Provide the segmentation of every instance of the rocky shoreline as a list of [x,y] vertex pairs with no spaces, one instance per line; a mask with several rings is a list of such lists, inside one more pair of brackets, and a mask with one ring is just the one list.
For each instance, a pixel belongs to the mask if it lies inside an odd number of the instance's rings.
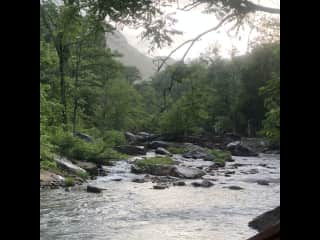
[[[131,173],[137,174],[139,177],[133,178],[131,181],[137,184],[148,182],[153,184],[152,188],[156,191],[163,190],[172,187],[181,187],[188,186],[196,188],[207,188],[214,187],[217,183],[219,176],[228,178],[237,173],[245,175],[256,174],[259,170],[256,168],[250,168],[243,172],[242,167],[249,164],[236,162],[232,156],[236,156],[257,157],[266,147],[260,142],[260,147],[249,147],[245,141],[235,141],[231,142],[225,141],[224,145],[218,149],[212,149],[191,143],[171,142],[160,140],[144,133],[138,136],[126,133],[129,144],[115,147],[119,152],[131,155],[130,159],[122,160],[129,164]],[[49,171],[51,170],[40,169],[40,188],[49,188],[49,189],[62,187],[67,191],[80,185],[82,190],[92,193],[100,193],[106,189],[90,184],[90,179],[94,179],[98,176],[108,176],[108,171],[106,167],[95,163],[76,160],[69,160],[65,158],[56,156],[54,160],[59,168],[59,172]],[[273,213],[267,213],[250,222],[249,226],[261,232],[266,230],[265,226],[271,221],[275,222],[281,216]],[[268,180],[251,180],[257,184],[267,186],[272,182]],[[243,187],[235,185],[231,185],[222,187],[237,191],[242,191]],[[271,168],[268,164],[264,163],[258,166],[266,169]],[[111,181],[122,181],[122,178],[115,178]],[[150,164],[153,160],[155,164]],[[72,178],[72,182],[67,181]],[[230,151],[229,155],[225,153]],[[147,155],[152,152],[151,156]]]

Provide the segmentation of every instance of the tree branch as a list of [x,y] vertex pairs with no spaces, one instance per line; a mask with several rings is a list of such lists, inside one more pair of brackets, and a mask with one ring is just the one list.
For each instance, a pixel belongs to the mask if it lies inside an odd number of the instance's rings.
[[267,7],[253,3],[248,1],[246,4],[249,5],[247,6],[253,10],[251,11],[258,11],[274,14],[280,14],[280,9]]
[[191,43],[187,50],[183,56],[181,60],[183,62],[188,53],[192,47],[195,43],[197,41],[203,36],[211,32],[216,30],[223,25],[223,23],[227,21],[229,19],[235,16],[234,12],[233,14],[228,15],[223,19],[219,22],[219,24],[214,27],[207,30],[208,31],[203,32],[197,36],[192,40],[191,39]]

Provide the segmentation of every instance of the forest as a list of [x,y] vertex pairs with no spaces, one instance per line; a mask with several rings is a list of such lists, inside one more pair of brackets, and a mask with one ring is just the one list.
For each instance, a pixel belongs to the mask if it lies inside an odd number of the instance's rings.
[[[89,14],[83,15],[80,7],[72,3],[59,5],[47,0],[41,5],[40,30],[40,131],[41,146],[40,163],[47,166],[54,153],[60,153],[67,156],[91,160],[117,157],[117,153],[111,147],[125,142],[124,132],[129,131],[135,132],[144,131],[161,134],[192,135],[212,134],[217,135],[227,132],[249,137],[264,136],[279,145],[280,131],[280,44],[278,39],[272,42],[256,41],[250,52],[242,56],[232,56],[228,60],[219,56],[219,49],[215,49],[188,63],[178,62],[155,74],[150,82],[141,82],[139,70],[134,67],[122,65],[119,60],[120,55],[106,48],[105,33],[113,29],[106,23]],[[77,132],[93,136],[96,141],[89,144],[77,137]]]
[[[171,0],[40,0],[40,239],[155,239],[220,239],[237,240],[256,235],[253,239],[280,239],[280,18],[280,9],[261,5],[260,1],[232,0],[175,1]],[[123,25],[142,30],[139,36],[150,43],[149,52],[170,46],[181,32],[173,27],[179,20],[164,11],[167,5],[185,13],[201,6],[204,13],[216,17],[218,24],[199,34],[177,46],[167,56],[154,58],[154,73],[150,79],[146,79],[137,66],[127,65],[122,62],[124,54],[109,48],[106,35],[114,33]],[[189,51],[208,33],[228,29],[231,37],[240,39],[239,32],[249,28],[248,39],[240,40],[246,43],[247,49],[243,54],[233,45],[227,56],[222,53],[221,45],[215,41],[195,58],[188,58]],[[180,59],[173,60],[172,55],[187,46],[186,50]],[[140,61],[135,53],[134,61]]]

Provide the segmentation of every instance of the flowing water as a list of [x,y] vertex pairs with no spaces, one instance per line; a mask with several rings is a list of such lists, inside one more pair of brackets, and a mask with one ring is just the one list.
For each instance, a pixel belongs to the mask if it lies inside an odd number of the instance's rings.
[[[108,168],[109,174],[105,177],[99,177],[90,183],[107,189],[100,194],[87,193],[84,189],[74,189],[67,193],[64,189],[46,190],[40,190],[40,240],[47,240],[110,240],[205,240],[245,240],[257,232],[248,227],[248,222],[258,215],[275,207],[280,204],[280,166],[279,155],[261,155],[257,157],[232,157],[236,160],[227,164],[226,169],[237,172],[228,178],[221,170],[217,171],[214,176],[217,180],[212,188],[196,188],[189,185],[193,180],[185,180],[188,186],[173,186],[163,190],[154,190],[152,182],[140,183],[131,182],[132,178],[141,177],[141,176],[130,173],[130,163],[123,161],[118,162],[115,166]],[[271,184],[267,186],[257,184],[257,180],[268,180]],[[225,187],[233,185],[243,187],[243,190],[232,190]],[[234,163],[246,164],[235,169],[231,168]],[[177,155],[174,157],[181,160],[181,156]],[[122,179],[122,181],[113,181],[116,179]],[[187,165],[189,161],[185,160]]]

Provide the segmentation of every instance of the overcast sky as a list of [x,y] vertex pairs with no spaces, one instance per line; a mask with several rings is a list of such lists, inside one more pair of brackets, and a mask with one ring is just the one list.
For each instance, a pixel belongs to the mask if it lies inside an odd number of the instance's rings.
[[[214,26],[218,23],[213,14],[207,14],[201,13],[202,9],[198,8],[188,12],[180,11],[175,8],[166,8],[165,13],[176,12],[175,16],[178,20],[178,22],[175,26],[176,29],[183,31],[183,35],[174,37],[174,42],[171,47],[166,47],[162,49],[158,49],[150,54],[148,53],[149,45],[147,41],[144,41],[138,38],[138,36],[142,30],[131,29],[125,26],[122,31],[129,43],[143,53],[149,56],[162,56],[167,55],[176,47],[183,42],[192,38],[204,31]],[[196,58],[211,45],[218,43],[220,47],[220,54],[225,57],[230,56],[230,51],[233,45],[236,47],[240,54],[246,52],[248,35],[249,29],[244,30],[241,35],[242,37],[240,41],[237,37],[233,39],[226,35],[226,28],[220,28],[220,31],[214,31],[202,37],[202,40],[197,42],[190,51],[187,58]],[[271,7],[280,8],[280,0],[260,0],[260,4],[266,6]],[[187,46],[173,54],[172,58],[179,60],[184,53],[187,47]]]

